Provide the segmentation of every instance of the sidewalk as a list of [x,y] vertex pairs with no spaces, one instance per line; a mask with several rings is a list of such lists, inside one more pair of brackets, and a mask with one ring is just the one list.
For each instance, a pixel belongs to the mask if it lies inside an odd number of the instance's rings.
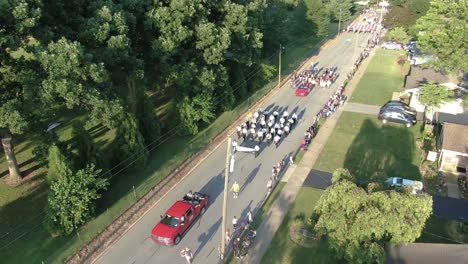
[[[300,163],[291,168],[291,172],[287,172],[289,177],[287,183],[276,200],[274,202],[270,210],[266,215],[263,221],[257,230],[258,237],[253,247],[249,250],[249,254],[238,262],[241,263],[255,264],[260,262],[276,232],[290,208],[309,173],[313,167],[319,155],[326,143],[342,113],[347,108],[347,103],[342,107],[338,108],[337,112],[327,118],[325,123],[321,127],[319,132],[312,142]],[[353,78],[346,87],[345,94],[350,98],[357,84],[361,78],[368,65],[375,53],[375,49],[370,52],[369,57],[363,61],[360,67]]]
[[357,103],[353,103],[349,102],[351,103],[347,103],[344,108],[344,111],[360,113],[367,114],[376,115],[378,114],[380,110],[380,106],[363,104]]

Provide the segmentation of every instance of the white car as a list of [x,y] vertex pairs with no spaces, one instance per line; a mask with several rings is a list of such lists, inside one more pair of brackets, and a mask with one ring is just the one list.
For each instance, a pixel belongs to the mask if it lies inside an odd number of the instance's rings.
[[402,50],[403,48],[401,44],[394,42],[385,42],[380,46],[384,49],[395,50]]
[[391,187],[400,187],[407,186],[412,188],[412,192],[415,193],[422,191],[423,187],[423,183],[420,181],[416,181],[412,180],[404,179],[400,177],[391,177],[385,181],[386,184]]

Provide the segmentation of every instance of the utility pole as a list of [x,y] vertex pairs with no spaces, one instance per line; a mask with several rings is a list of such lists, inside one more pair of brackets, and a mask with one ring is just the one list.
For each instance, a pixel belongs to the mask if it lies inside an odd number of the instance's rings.
[[279,64],[278,68],[279,66],[278,73],[278,86],[280,85],[281,81],[281,66],[282,62],[281,64],[282,50],[282,46],[280,43],[279,52]]
[[228,135],[227,144],[226,162],[225,171],[224,191],[223,200],[222,229],[221,250],[221,254],[223,259],[224,259],[226,246],[226,228],[227,206],[228,193],[229,175],[230,171],[231,149],[231,137],[229,136]]
[[340,32],[341,28],[341,13],[342,9],[340,7],[339,12],[339,21],[338,30],[338,34],[340,34],[341,30]]

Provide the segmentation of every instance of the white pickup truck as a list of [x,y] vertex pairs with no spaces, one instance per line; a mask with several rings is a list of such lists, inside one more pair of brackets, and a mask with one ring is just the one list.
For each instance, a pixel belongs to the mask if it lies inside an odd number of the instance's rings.
[[412,180],[404,179],[400,177],[392,177],[388,179],[384,182],[389,186],[393,187],[397,187],[408,186],[412,188],[413,193],[416,193],[422,191],[423,187],[423,183],[420,181],[416,181]]

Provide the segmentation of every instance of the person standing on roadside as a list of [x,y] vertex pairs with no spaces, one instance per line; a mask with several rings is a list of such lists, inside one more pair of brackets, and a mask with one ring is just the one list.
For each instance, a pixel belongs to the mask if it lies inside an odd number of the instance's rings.
[[226,243],[228,244],[230,241],[232,237],[232,235],[230,231],[230,229],[227,229],[225,236],[226,236]]
[[236,216],[234,216],[232,222],[234,230],[234,232],[235,232],[237,228],[238,220]]
[[188,264],[191,264],[193,259],[193,254],[191,250],[187,247],[185,247],[181,252],[180,250],[180,255],[185,258]]
[[249,210],[247,216],[247,222],[250,226],[253,222],[253,215],[251,210]]

